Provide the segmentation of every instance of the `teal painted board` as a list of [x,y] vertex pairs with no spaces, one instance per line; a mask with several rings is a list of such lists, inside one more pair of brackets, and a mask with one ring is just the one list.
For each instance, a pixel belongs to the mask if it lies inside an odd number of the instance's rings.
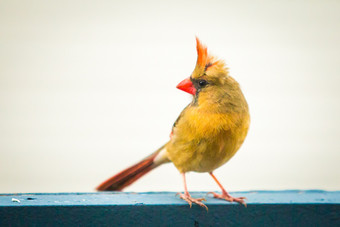
[[[94,193],[29,193],[7,194],[0,194],[0,206],[67,206],[72,205],[76,206],[93,205],[176,205],[185,205],[187,203],[176,196],[176,192],[145,192],[141,193],[129,192],[96,192]],[[288,190],[284,191],[258,191],[236,192],[231,193],[234,197],[243,196],[247,197],[247,204],[312,204],[324,204],[328,203],[333,204],[340,204],[340,191],[332,191],[310,190],[306,191],[292,190]],[[215,205],[219,204],[224,205],[232,205],[232,203],[225,201],[213,198],[205,192],[191,192],[192,197],[204,197],[208,200],[204,204],[211,205]],[[20,203],[11,200],[14,198],[20,200]]]
[[[175,196],[175,192],[122,193],[113,192],[95,193],[49,193],[27,194],[0,194],[0,226],[129,226],[133,225],[142,226],[340,226],[340,192],[315,191],[261,191],[239,192],[232,193],[233,196],[244,196],[248,198],[247,207],[212,198],[208,196],[206,204],[209,208],[209,212],[196,205],[191,208],[182,200]],[[193,192],[191,196],[196,197],[206,196],[206,192]]]

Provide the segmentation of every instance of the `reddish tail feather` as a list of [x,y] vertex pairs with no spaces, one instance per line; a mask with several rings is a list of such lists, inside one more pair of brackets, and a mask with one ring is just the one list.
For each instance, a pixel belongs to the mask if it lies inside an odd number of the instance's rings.
[[161,149],[159,149],[151,155],[134,165],[122,171],[105,181],[96,188],[99,191],[120,191],[131,184],[150,171],[158,166],[154,162],[154,160],[157,155]]

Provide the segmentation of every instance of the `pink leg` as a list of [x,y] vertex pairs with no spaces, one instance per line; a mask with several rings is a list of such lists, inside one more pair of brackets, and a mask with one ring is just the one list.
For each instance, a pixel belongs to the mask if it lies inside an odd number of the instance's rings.
[[209,173],[221,189],[222,190],[222,194],[218,194],[214,192],[209,192],[209,194],[213,194],[215,199],[216,198],[217,198],[226,200],[230,202],[237,202],[246,206],[246,204],[244,200],[247,198],[243,197],[236,197],[238,198],[233,197],[228,193],[217,179],[211,171],[210,173]]
[[185,173],[181,173],[183,179],[184,187],[184,194],[180,193],[175,194],[178,195],[180,195],[180,198],[186,201],[187,201],[190,206],[190,208],[192,207],[192,203],[195,203],[201,206],[202,207],[206,208],[207,212],[208,211],[208,207],[200,201],[206,201],[206,199],[204,198],[198,198],[196,199],[191,197],[191,196],[188,191],[186,182]]

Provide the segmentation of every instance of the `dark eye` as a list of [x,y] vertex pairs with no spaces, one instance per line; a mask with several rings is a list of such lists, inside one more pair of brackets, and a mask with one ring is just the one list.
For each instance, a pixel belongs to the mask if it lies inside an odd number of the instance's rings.
[[199,82],[198,82],[200,87],[203,87],[207,85],[207,81],[205,80],[199,80]]

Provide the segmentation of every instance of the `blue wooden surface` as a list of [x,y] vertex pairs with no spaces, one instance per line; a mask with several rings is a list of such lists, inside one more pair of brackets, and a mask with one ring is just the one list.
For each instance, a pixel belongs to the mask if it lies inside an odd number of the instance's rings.
[[261,191],[239,192],[232,193],[233,196],[247,196],[247,208],[240,205],[212,198],[204,192],[195,192],[191,193],[193,197],[207,197],[205,204],[209,207],[209,212],[199,206],[195,205],[190,209],[187,203],[175,196],[175,192],[122,193],[113,192],[93,193],[47,193],[25,194],[0,194],[0,226],[129,226],[133,225],[144,226],[262,226],[340,226],[340,191],[331,192],[313,190],[309,191]]

